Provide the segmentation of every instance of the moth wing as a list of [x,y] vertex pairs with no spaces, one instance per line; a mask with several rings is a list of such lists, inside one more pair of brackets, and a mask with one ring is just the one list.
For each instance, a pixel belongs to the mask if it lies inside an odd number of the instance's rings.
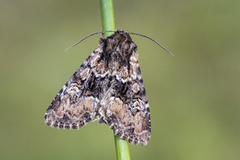
[[130,69],[128,66],[124,66],[116,73],[115,81],[106,93],[105,98],[102,99],[101,103],[101,108],[99,112],[103,115],[99,122],[108,124],[115,134],[121,139],[126,140],[131,143],[136,144],[146,145],[150,140],[151,132],[150,111],[145,89],[143,82],[141,73],[137,57],[137,52],[133,52],[132,56],[130,58]]
[[58,93],[50,105],[45,114],[45,123],[50,126],[59,128],[68,129],[78,129],[82,126],[87,124],[89,121],[93,121],[99,118],[98,110],[99,108],[99,95],[98,91],[102,89],[100,83],[96,84],[95,81],[100,78],[102,78],[92,72],[101,69],[101,73],[105,71],[102,63],[98,63],[98,59],[101,57],[102,51],[102,47],[97,47],[90,55],[77,70]]

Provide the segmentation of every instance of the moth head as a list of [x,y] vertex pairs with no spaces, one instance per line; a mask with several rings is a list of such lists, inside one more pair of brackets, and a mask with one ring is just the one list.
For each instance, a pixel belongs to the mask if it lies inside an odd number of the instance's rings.
[[[69,47],[64,51],[66,51],[71,48],[75,46],[87,38],[93,35],[97,34],[102,33],[103,37],[104,38],[100,38],[99,43],[99,44],[103,44],[105,42],[109,39],[113,39],[115,43],[128,44],[130,45],[133,42],[129,34],[131,34],[141,36],[147,38],[151,40],[161,47],[163,49],[169,53],[173,56],[174,56],[173,54],[160,44],[158,42],[151,38],[145,35],[140,34],[131,32],[125,32],[124,30],[120,29],[119,29],[115,31],[101,31],[94,33],[91,34],[85,37],[73,45]],[[106,32],[115,32],[112,35],[106,38],[105,38],[103,33],[105,33]]]

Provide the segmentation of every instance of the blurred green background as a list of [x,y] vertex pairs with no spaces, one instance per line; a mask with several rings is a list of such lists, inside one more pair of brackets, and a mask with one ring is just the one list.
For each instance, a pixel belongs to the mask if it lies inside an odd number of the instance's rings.
[[[149,159],[194,160],[223,160],[227,159],[240,160],[240,96],[240,53],[240,0],[182,1],[154,0],[150,1],[138,0],[115,1],[114,6],[116,28],[121,28],[126,31],[144,34],[156,40],[172,52],[175,56],[173,57],[151,41],[142,37],[132,35],[133,40],[138,46],[139,60],[150,106],[152,125],[152,136],[148,145],[144,147],[130,144],[130,153],[132,159],[144,160]],[[0,7],[0,77],[1,90],[0,97],[1,106],[0,119],[0,159],[16,159],[20,160],[33,159],[116,159],[113,134],[107,125],[99,125],[98,122],[90,123],[79,130],[62,130],[49,127],[44,123],[44,114],[52,100],[65,83],[88,56],[97,46],[101,34],[89,38],[70,50],[65,52],[68,47],[84,37],[96,31],[101,31],[101,18],[99,0],[74,0],[70,1],[58,0],[20,0],[0,0]]]

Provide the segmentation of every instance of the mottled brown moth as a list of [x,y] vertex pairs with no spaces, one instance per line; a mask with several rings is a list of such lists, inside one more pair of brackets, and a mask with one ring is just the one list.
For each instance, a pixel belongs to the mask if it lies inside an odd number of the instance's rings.
[[[50,105],[45,114],[45,123],[52,127],[67,129],[78,129],[87,124],[88,122],[97,120],[108,125],[120,139],[126,140],[131,143],[145,145],[149,142],[151,135],[151,126],[149,105],[142,77],[138,60],[137,45],[132,40],[129,34],[135,34],[118,29],[111,36],[100,38],[98,47],[97,47],[76,71],[59,92]],[[147,37],[155,42],[169,53],[171,53],[151,38]],[[93,34],[104,33],[102,32],[98,32]]]

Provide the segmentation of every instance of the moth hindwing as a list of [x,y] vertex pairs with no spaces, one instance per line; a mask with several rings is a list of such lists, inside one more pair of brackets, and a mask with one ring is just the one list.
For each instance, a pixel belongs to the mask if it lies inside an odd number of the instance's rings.
[[89,122],[97,120],[108,125],[120,139],[126,140],[131,143],[145,145],[149,142],[151,134],[151,127],[149,106],[138,60],[137,45],[132,40],[129,34],[120,29],[110,36],[99,40],[99,45],[82,64],[59,92],[50,105],[45,114],[45,123],[52,127],[67,129],[78,129]]

